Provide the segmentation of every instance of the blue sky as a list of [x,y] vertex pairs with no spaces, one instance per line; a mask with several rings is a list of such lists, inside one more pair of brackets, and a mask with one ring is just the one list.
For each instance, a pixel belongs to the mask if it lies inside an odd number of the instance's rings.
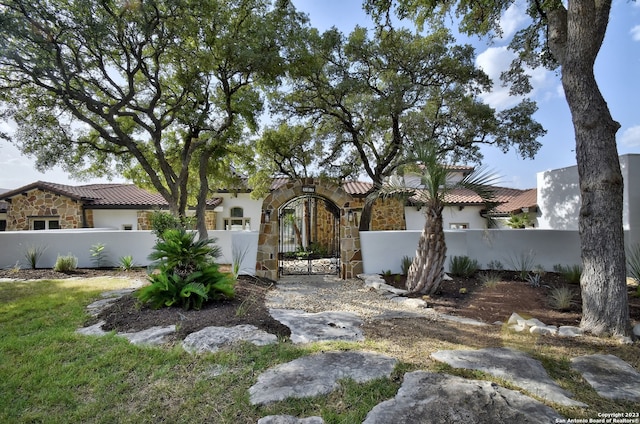
[[[606,37],[596,63],[596,78],[613,116],[622,125],[617,135],[619,154],[640,152],[640,1],[614,0]],[[534,90],[531,97],[537,101],[539,109],[535,116],[548,132],[542,141],[542,147],[534,160],[523,160],[514,152],[503,153],[496,148],[484,148],[484,164],[501,175],[501,185],[519,188],[535,188],[537,172],[575,165],[574,140],[571,118],[561,86],[559,76],[552,72],[539,69],[532,71]],[[497,109],[513,106],[520,99],[509,96],[507,89],[502,88],[497,78],[510,62],[510,54],[506,49],[508,38],[522,23],[523,14],[514,6],[503,18],[506,40],[496,40],[489,46],[485,40],[459,38],[458,42],[471,43],[476,47],[477,62],[495,81],[492,92],[484,94],[485,101]],[[347,35],[357,24],[370,27],[370,21],[361,8],[361,0],[292,0],[298,9],[308,14],[312,25],[322,31],[335,26]],[[84,183],[73,179],[62,170],[55,169],[43,174],[33,170],[32,161],[21,155],[14,146],[2,141],[0,145],[0,188],[11,189],[39,180],[68,184]],[[1,127],[6,128],[7,123],[0,123]],[[105,180],[92,180],[89,182],[100,182]]]

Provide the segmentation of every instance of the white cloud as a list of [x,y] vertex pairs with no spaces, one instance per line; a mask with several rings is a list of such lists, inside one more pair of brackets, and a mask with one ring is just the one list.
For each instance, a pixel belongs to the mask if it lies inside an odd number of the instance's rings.
[[[512,96],[509,92],[509,86],[505,87],[500,79],[500,74],[504,71],[508,69],[515,56],[505,45],[501,47],[491,47],[478,55],[476,59],[476,65],[484,71],[490,77],[493,82],[493,86],[490,92],[481,94],[481,98],[491,106],[499,110],[514,106],[522,100],[523,96]],[[526,73],[530,76],[530,80],[532,87],[530,97],[539,97],[535,100],[549,100],[564,96],[558,80],[552,72],[541,67],[534,69],[526,69]]]
[[503,32],[502,39],[509,39],[517,31],[522,28],[529,19],[526,13],[526,4],[521,1],[517,1],[511,5],[502,15],[499,22],[501,28]]
[[640,25],[635,25],[630,31],[631,36],[633,41],[640,41]]
[[630,147],[640,147],[640,125],[628,128],[622,133],[620,139],[620,143],[625,146]]

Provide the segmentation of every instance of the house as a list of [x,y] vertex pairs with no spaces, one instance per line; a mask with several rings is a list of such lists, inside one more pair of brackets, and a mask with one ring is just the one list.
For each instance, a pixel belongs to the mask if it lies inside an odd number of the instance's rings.
[[[154,210],[168,210],[168,203],[160,195],[151,193],[132,184],[96,184],[73,186],[39,181],[34,183],[0,194],[0,215],[0,219],[4,218],[4,226],[7,231],[67,229],[90,228],[110,228],[124,230],[150,230],[150,215]],[[212,199],[207,206],[208,225],[213,227],[215,220],[215,209],[222,199]],[[6,205],[3,213],[2,204]]]
[[[581,204],[577,165],[563,168],[545,171],[537,173],[537,203],[539,208],[538,217],[539,228],[561,230],[578,230],[578,224],[579,212]],[[636,185],[640,178],[640,154],[626,154],[619,157],[624,184],[623,199],[623,229],[630,233],[629,243],[640,243],[640,192]]]

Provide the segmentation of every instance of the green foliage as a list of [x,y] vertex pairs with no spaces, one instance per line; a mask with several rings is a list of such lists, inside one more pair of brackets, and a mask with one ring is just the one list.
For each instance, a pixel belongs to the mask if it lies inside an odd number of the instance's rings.
[[502,279],[501,275],[498,271],[492,270],[488,270],[490,271],[485,271],[478,274],[478,279],[482,282],[484,286],[489,287],[495,287]]
[[575,284],[579,284],[582,272],[582,266],[578,264],[570,265],[566,265],[556,264],[553,268],[555,272],[559,273],[568,283]]
[[391,270],[390,269],[388,270],[382,270],[382,275],[386,277],[389,277],[393,275]]
[[[640,244],[635,244],[629,248],[626,256],[627,260],[627,275],[636,280],[637,283],[640,284]],[[639,290],[640,293],[640,287]]]
[[135,267],[136,266],[132,255],[126,255],[119,258],[119,268],[124,271],[129,271]]
[[531,221],[528,212],[523,214],[511,214],[509,219],[506,223],[507,226],[514,229],[523,229],[531,225]]
[[549,303],[552,308],[558,310],[562,311],[566,311],[570,309],[575,303],[574,298],[575,294],[573,290],[569,287],[565,286],[561,286],[557,287],[553,287],[550,292],[549,297]]
[[404,256],[401,260],[401,271],[403,275],[407,275],[410,267],[413,262],[413,258],[408,256]]
[[530,286],[534,287],[540,287],[541,283],[541,279],[542,275],[534,272],[534,273],[528,275],[526,279],[526,280]]
[[157,239],[162,240],[164,232],[168,230],[172,229],[176,230],[185,229],[185,227],[180,219],[172,214],[168,212],[162,211],[153,211],[150,216],[150,221],[152,232],[156,235]]
[[242,264],[249,250],[249,245],[245,246],[242,248],[238,246],[234,245],[232,248],[232,264],[231,268],[233,279],[237,280],[240,274]]
[[162,240],[158,240],[148,259],[155,261],[152,265],[157,271],[149,276],[151,284],[140,289],[136,295],[143,302],[150,302],[153,307],[174,306],[181,306],[186,309],[194,308],[199,310],[205,301],[233,297],[235,281],[230,275],[220,272],[217,265],[214,261],[220,254],[220,248],[214,245],[215,240],[209,239],[195,240],[196,234],[182,229],[169,229],[164,231]]
[[77,257],[73,256],[71,253],[65,256],[58,255],[57,259],[53,268],[54,271],[61,272],[74,272],[77,268]]
[[39,260],[45,252],[47,248],[46,246],[32,246],[28,247],[24,253],[24,256],[27,262],[31,269],[37,269],[37,264]]
[[487,269],[490,270],[500,271],[504,270],[504,265],[498,260],[491,260],[487,265]]
[[477,260],[469,258],[468,256],[454,256],[450,258],[449,267],[450,273],[452,276],[465,277],[470,277],[476,273],[479,268],[479,264]]
[[95,267],[100,268],[106,266],[107,262],[107,253],[105,249],[106,248],[105,244],[101,243],[97,243],[90,248],[90,253],[92,262],[94,263]]
[[510,256],[507,260],[511,268],[509,269],[516,271],[518,276],[521,280],[526,281],[530,273],[533,269],[535,262],[535,253],[531,250],[527,251],[523,251],[518,254],[514,254]]

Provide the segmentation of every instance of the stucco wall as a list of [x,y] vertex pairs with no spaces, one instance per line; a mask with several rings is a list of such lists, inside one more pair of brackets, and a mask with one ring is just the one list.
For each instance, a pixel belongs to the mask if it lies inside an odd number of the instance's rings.
[[[532,255],[534,265],[539,265],[548,270],[552,270],[555,264],[572,265],[581,263],[580,256],[578,231],[530,230],[461,230],[457,231],[445,231],[448,258],[455,256],[467,256],[477,260],[484,268],[490,261],[499,260],[506,269],[513,269],[512,264],[517,264],[521,255]],[[420,234],[420,231],[388,231],[382,232],[373,231],[360,233],[365,273],[380,273],[384,270],[390,270],[395,273],[401,272],[401,261],[403,256],[414,257]],[[448,259],[444,269],[448,271]]]
[[[538,227],[542,229],[577,230],[580,205],[580,197],[579,182],[577,166],[563,168],[537,173],[537,201],[539,209],[538,218]],[[620,156],[621,169],[624,181],[623,210],[623,230],[631,230],[628,241],[634,243],[640,242],[640,191],[638,184],[640,180],[640,154],[629,154]]]

